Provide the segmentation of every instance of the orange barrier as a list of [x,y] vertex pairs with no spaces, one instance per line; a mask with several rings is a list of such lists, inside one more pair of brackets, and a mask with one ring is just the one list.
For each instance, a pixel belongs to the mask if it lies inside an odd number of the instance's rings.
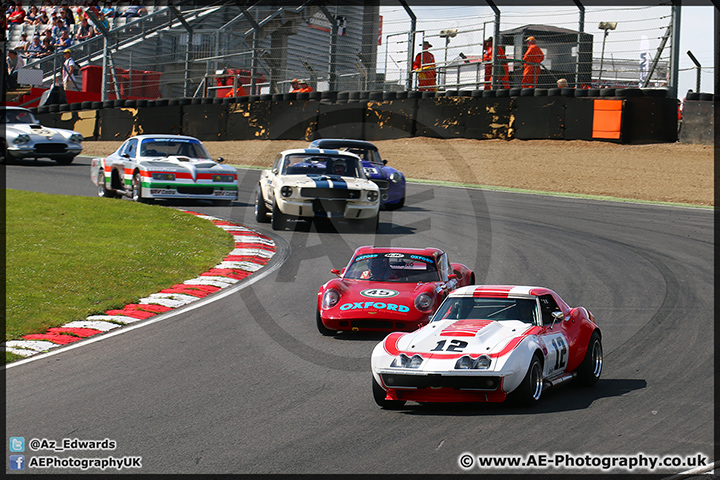
[[622,117],[624,100],[612,100],[596,99],[594,102],[592,134],[592,138],[621,140]]

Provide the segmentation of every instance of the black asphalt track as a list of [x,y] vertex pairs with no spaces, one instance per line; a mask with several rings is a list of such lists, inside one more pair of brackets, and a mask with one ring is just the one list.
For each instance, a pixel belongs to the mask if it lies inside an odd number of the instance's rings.
[[[714,246],[713,215],[711,210],[602,201],[410,184],[405,208],[381,214],[378,234],[338,233],[326,225],[320,234],[314,225],[302,231],[273,232],[253,219],[253,192],[260,172],[240,170],[241,200],[226,208],[199,203],[183,207],[244,224],[275,237],[278,247],[274,272],[213,303],[119,335],[6,369],[7,436],[60,440],[64,438],[116,440],[115,451],[26,452],[27,458],[41,454],[82,458],[142,456],[142,468],[128,473],[372,473],[417,474],[461,473],[459,455],[520,455],[535,454],[692,456],[699,453],[713,459]],[[538,407],[531,409],[492,404],[468,405],[420,405],[412,403],[400,411],[380,410],[371,399],[370,352],[383,335],[355,334],[322,337],[314,327],[317,288],[331,277],[329,269],[343,267],[356,247],[370,244],[444,248],[452,261],[464,263],[475,270],[478,283],[540,285],[555,289],[570,305],[590,308],[602,329],[605,358],[602,380],[593,388],[566,386],[547,392]],[[80,196],[95,195],[86,157],[66,167],[44,162],[6,166],[7,188]],[[606,473],[602,470],[561,470],[547,468],[529,471],[540,473]],[[687,469],[680,467],[654,470],[667,475]],[[52,469],[36,473],[77,471]],[[628,473],[650,473],[638,468]],[[486,473],[475,466],[471,473]]]

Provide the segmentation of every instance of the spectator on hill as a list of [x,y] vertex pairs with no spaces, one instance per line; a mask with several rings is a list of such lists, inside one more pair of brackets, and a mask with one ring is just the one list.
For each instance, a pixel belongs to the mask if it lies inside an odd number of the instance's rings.
[[95,36],[95,32],[92,26],[89,24],[88,19],[84,18],[80,21],[80,25],[74,38],[79,42],[86,40]]
[[115,18],[116,14],[116,9],[112,6],[112,2],[110,1],[106,1],[104,5],[106,5],[101,9],[101,13],[108,19]]
[[46,35],[41,42],[42,46],[42,50],[40,56],[41,57],[46,57],[52,55],[55,51],[55,47],[52,41],[52,37],[50,35]]
[[8,25],[16,25],[23,24],[25,20],[26,14],[25,10],[23,9],[21,4],[17,3],[12,12],[8,15],[7,20]]
[[40,39],[40,35],[34,35],[31,43],[28,47],[26,51],[27,51],[27,58],[40,58],[43,48]]
[[63,66],[62,72],[62,76],[63,88],[66,90],[78,90],[76,82],[75,74],[78,69],[77,65],[72,58],[70,49],[64,49],[63,53],[65,60]]
[[132,0],[131,4],[126,8],[124,12],[121,16],[126,18],[130,18],[139,17],[147,14],[148,12],[146,8],[140,4],[139,0]]
[[13,90],[19,86],[18,81],[17,83],[18,70],[22,68],[25,64],[25,60],[20,56],[19,56],[17,51],[13,49],[9,49],[7,56],[7,69],[8,71],[7,86],[9,90]]
[[40,14],[40,13],[37,6],[33,5],[31,5],[27,14],[24,21],[26,24],[31,25],[35,24],[35,21],[39,18]]
[[21,53],[26,51],[26,50],[30,43],[27,38],[27,33],[23,32],[20,39],[16,44],[14,48],[17,51]]
[[55,46],[56,48],[61,49],[66,48],[72,45],[73,41],[70,37],[67,30],[63,30],[59,39],[56,41]]

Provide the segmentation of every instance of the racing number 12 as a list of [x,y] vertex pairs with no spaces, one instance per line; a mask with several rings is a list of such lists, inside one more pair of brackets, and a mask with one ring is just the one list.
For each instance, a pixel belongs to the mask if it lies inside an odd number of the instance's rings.
[[[464,341],[454,339],[450,341],[450,344],[446,350],[446,351],[457,352],[461,352],[469,343]],[[430,351],[443,351],[446,343],[446,339],[438,342],[435,348]]]

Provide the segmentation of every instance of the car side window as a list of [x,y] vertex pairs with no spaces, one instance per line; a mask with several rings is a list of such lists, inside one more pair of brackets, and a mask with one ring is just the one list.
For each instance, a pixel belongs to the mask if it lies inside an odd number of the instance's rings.
[[543,324],[546,325],[552,325],[553,321],[552,313],[560,310],[554,298],[549,294],[539,296],[539,300]]
[[275,170],[279,173],[283,173],[282,170],[281,159],[282,161],[282,155],[278,154],[280,155],[277,155],[273,163],[273,170]]
[[124,153],[128,154],[130,158],[135,158],[137,153],[137,139],[129,139],[128,144]]

